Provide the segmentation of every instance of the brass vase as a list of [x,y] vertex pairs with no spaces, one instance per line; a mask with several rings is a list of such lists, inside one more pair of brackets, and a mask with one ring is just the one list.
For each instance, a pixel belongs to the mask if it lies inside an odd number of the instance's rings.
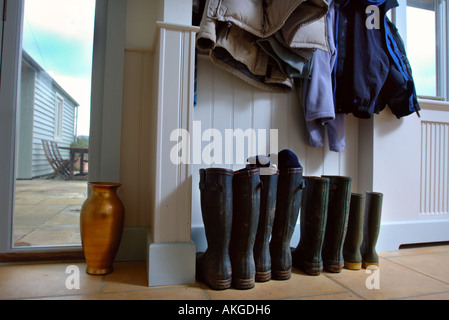
[[91,193],[82,206],[80,217],[80,228],[82,244],[87,265],[86,273],[96,275],[103,275],[113,272],[113,264],[121,239],[123,229],[124,217],[124,207],[116,192],[120,185],[119,183],[101,182],[89,182]]

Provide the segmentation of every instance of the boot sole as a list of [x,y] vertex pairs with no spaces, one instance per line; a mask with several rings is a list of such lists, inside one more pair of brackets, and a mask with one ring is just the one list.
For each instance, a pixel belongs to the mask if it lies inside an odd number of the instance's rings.
[[347,269],[352,270],[361,270],[362,268],[362,263],[354,263],[345,261],[344,263],[344,267]]
[[271,269],[270,271],[262,272],[256,272],[255,279],[256,282],[266,282],[270,280],[271,280],[272,276]]
[[230,288],[231,287],[232,279],[219,280],[213,279],[207,276],[204,276],[204,281],[211,289],[218,290],[225,290]]
[[302,269],[303,271],[309,275],[314,276],[318,276],[322,273],[322,269]]
[[272,271],[272,279],[277,280],[289,280],[291,277],[291,268],[290,270],[282,271]]
[[343,261],[339,262],[332,262],[334,263],[327,262],[323,262],[324,268],[327,271],[331,273],[340,273],[344,266],[344,265]]
[[233,279],[232,284],[235,289],[240,289],[245,290],[254,288],[255,284],[255,278],[251,278],[253,279]]
[[377,262],[373,263],[369,262],[362,262],[362,265],[364,269],[366,269],[371,266],[375,266],[378,267],[379,265],[379,263]]
[[342,267],[329,266],[325,266],[324,269],[329,272],[332,273],[340,273],[342,271]]

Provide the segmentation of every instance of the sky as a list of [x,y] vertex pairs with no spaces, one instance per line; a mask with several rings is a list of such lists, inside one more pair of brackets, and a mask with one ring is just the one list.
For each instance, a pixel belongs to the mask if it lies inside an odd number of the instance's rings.
[[95,0],[25,0],[23,47],[41,66],[48,73],[79,103],[77,133],[79,135],[89,135],[90,109],[91,77],[94,20]]
[[407,7],[407,53],[412,69],[416,90],[418,95],[431,96],[436,96],[436,51],[435,18],[435,11]]

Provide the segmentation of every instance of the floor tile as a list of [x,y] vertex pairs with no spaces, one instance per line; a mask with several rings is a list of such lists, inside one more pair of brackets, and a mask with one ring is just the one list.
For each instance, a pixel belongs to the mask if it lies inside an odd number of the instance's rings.
[[315,277],[307,275],[296,270],[293,270],[291,280],[279,281],[273,280],[262,283],[257,283],[253,289],[245,290],[230,289],[222,291],[217,291],[206,288],[209,297],[213,300],[263,300],[297,298],[316,295],[319,294],[331,294],[341,292],[345,290],[343,287],[323,275]]
[[[96,294],[80,294],[62,297],[62,299],[79,300],[207,300],[203,290],[197,285],[192,285],[190,286],[168,287],[152,288],[154,289],[149,288],[142,290],[121,291]],[[44,299],[61,299],[58,297],[47,297]]]
[[125,291],[147,289],[148,285],[146,271],[146,266],[144,261],[139,261],[137,262],[118,262],[114,263],[114,271],[111,273],[105,276],[102,292],[107,293],[121,291]]
[[397,250],[398,251],[384,252],[380,253],[379,255],[385,258],[400,256],[421,255],[426,254],[445,253],[449,253],[449,245],[441,244],[437,244],[433,245],[422,245],[420,246],[418,245],[414,247]]
[[379,289],[374,288],[370,289],[375,282],[372,282],[375,272],[363,269],[358,271],[346,270],[345,268],[340,274],[329,274],[327,275],[355,294],[365,299],[397,299],[404,298],[437,292],[444,292],[449,291],[449,285],[433,278],[409,269],[390,261],[381,258],[379,270]]
[[449,300],[449,292],[445,292],[443,293],[439,293],[422,295],[414,296],[407,298],[403,299],[406,300]]
[[415,255],[395,257],[388,258],[388,260],[396,263],[400,265],[444,282],[449,284],[449,273],[448,269],[449,263],[449,253],[439,253],[435,254]]
[[[85,269],[85,263],[70,263],[29,264],[17,265],[4,265],[0,266],[0,299],[36,298],[43,297],[63,296],[77,294],[87,294],[100,293],[102,280],[100,277],[96,278],[92,278],[80,270]],[[66,285],[67,279],[73,274],[72,272],[66,273],[67,266],[76,265],[80,271],[80,289],[68,289]]]

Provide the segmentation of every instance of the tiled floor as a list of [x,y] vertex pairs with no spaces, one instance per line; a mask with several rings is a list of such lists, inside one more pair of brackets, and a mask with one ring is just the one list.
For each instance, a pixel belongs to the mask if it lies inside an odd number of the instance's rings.
[[87,196],[88,187],[86,181],[47,179],[35,179],[33,180],[17,180],[15,188],[14,215],[14,245],[18,247],[28,246],[77,245],[81,244],[79,223],[81,207]]
[[[316,277],[309,276],[295,270],[290,281],[272,281],[256,284],[255,288],[244,291],[232,289],[221,291],[210,290],[204,284],[198,283],[187,285],[160,287],[148,287],[144,262],[127,262],[115,263],[115,272],[105,276],[90,276],[85,273],[86,264],[82,262],[67,262],[32,264],[0,264],[0,299],[141,299],[150,300],[155,299],[178,300],[220,300],[224,299],[241,300],[294,299],[353,299],[357,300],[386,299],[449,299],[449,245],[436,245],[432,246],[400,250],[395,252],[381,253],[380,268],[376,275],[365,270],[356,271],[344,270],[338,274],[324,273]],[[67,289],[66,282],[74,273],[66,273],[66,268],[72,265],[79,267],[80,273],[79,289]],[[377,283],[373,280],[378,280],[379,288],[367,289]]]

